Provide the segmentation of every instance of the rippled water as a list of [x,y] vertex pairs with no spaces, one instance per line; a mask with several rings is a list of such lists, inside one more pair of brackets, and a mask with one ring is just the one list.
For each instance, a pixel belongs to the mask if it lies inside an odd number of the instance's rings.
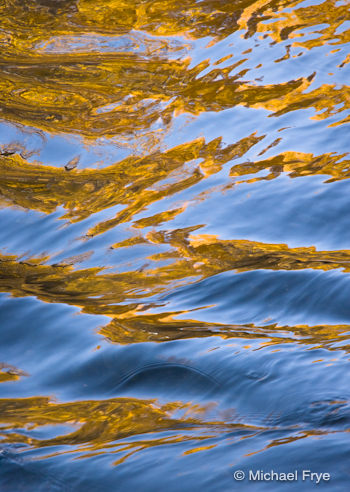
[[[324,0],[4,0],[0,5],[0,275],[1,329],[0,360],[0,490],[13,492],[66,491],[152,491],[312,490],[317,484],[300,478],[289,483],[248,480],[249,470],[330,473],[317,487],[343,492],[349,488],[350,416],[349,362],[350,340],[350,186],[350,96],[349,79],[350,1]],[[240,482],[234,479],[235,470],[245,471],[246,479]]]

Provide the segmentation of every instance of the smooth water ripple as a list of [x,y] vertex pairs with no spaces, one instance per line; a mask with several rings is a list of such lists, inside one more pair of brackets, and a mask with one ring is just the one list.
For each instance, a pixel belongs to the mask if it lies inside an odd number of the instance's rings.
[[[347,491],[350,417],[349,363],[350,341],[350,220],[349,216],[350,124],[350,6],[348,0],[183,0],[3,0],[0,13],[0,490],[9,492],[68,491],[75,492],[152,491],[310,490],[317,487],[335,492]],[[249,470],[282,473],[298,471],[299,479],[288,481],[249,480]],[[302,480],[302,470],[330,474],[330,480]],[[243,482],[233,478],[236,469],[247,474]]]

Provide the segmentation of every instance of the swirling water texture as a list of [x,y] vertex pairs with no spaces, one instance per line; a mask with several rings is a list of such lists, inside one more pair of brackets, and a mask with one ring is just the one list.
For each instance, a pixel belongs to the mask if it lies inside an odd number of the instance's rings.
[[[235,490],[233,469],[291,471],[304,468],[331,474],[330,491],[345,491],[348,483],[350,304],[349,132],[350,114],[349,64],[350,18],[348,1],[323,0],[169,0],[4,0],[0,6],[0,287],[1,335],[0,358],[0,489],[6,491],[164,491],[224,491]],[[239,484],[253,490],[272,490],[269,482]],[[311,490],[312,483],[288,483],[289,489]]]

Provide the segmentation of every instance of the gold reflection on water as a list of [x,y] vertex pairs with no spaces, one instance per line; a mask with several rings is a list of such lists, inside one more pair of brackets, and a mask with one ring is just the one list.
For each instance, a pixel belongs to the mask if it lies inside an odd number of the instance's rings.
[[[348,179],[350,175],[350,160],[343,158],[348,154],[338,155],[333,155],[330,153],[316,156],[309,154],[294,152],[284,152],[284,153],[271,157],[265,160],[258,160],[254,162],[246,162],[242,164],[234,165],[231,169],[230,175],[235,178],[247,175],[259,173],[264,170],[269,171],[269,174],[263,177],[256,178],[255,180],[260,180],[273,179],[277,177],[282,173],[287,173],[291,178],[305,176],[320,175],[331,176],[326,182],[331,182],[343,179]],[[234,182],[238,183],[241,181],[237,180]]]
[[[99,331],[109,340],[122,344],[152,341],[159,342],[184,338],[219,336],[226,338],[261,338],[266,340],[266,344],[278,344],[284,342],[305,343],[330,349],[335,343],[347,341],[349,325],[289,326],[267,325],[260,327],[252,324],[238,325],[203,322],[193,319],[177,319],[178,315],[191,316],[191,312],[185,311],[148,314],[147,309],[157,307],[157,303],[145,303],[146,298],[168,290],[182,283],[185,278],[189,282],[234,269],[241,271],[262,269],[281,270],[295,270],[309,268],[326,270],[342,268],[348,272],[350,257],[349,251],[328,252],[318,252],[313,248],[299,248],[291,249],[284,245],[268,245],[246,241],[221,241],[201,235],[187,241],[180,236],[180,246],[188,258],[179,260],[172,265],[151,270],[134,271],[119,273],[104,273],[102,268],[75,269],[69,265],[45,265],[38,259],[22,261],[13,256],[0,256],[0,292],[11,292],[14,297],[34,296],[46,302],[59,302],[81,307],[84,313],[108,315],[113,320]],[[348,350],[348,345],[344,344],[341,349]]]
[[[112,220],[99,224],[89,234],[97,234],[120,223],[131,220],[134,215],[153,203],[194,185],[210,174],[218,172],[224,164],[234,158],[242,157],[249,149],[263,138],[253,134],[229,146],[223,146],[219,137],[207,143],[203,138],[175,147],[167,151],[153,153],[144,157],[131,156],[105,169],[66,170],[63,162],[61,168],[26,162],[18,153],[7,155],[10,150],[3,150],[3,154],[0,158],[0,191],[2,198],[12,204],[49,213],[54,211],[58,206],[64,206],[68,213],[63,217],[72,220],[80,220],[100,211],[116,205],[125,205],[124,209]],[[193,165],[191,170],[183,167],[198,159],[201,165]],[[174,215],[159,217],[162,222],[171,219]],[[161,184],[167,179],[171,179],[168,184]],[[150,226],[159,222],[150,221]],[[145,226],[139,222],[138,227]]]
[[[165,445],[176,442],[193,441],[193,447],[197,448],[198,442],[211,439],[225,430],[245,432],[249,435],[258,431],[259,427],[232,422],[228,423],[218,420],[209,420],[204,417],[213,406],[208,407],[177,402],[160,405],[155,401],[126,398],[115,398],[97,401],[80,401],[69,403],[55,403],[44,397],[18,399],[0,399],[0,434],[5,445],[14,442],[39,448],[54,446],[75,446],[73,451],[59,448],[61,453],[79,451],[81,457],[93,456],[104,451],[125,454],[114,464],[118,464],[135,452],[154,446]],[[31,437],[31,431],[47,425],[66,425],[72,428],[72,432],[48,439]],[[157,437],[157,434],[166,431],[172,434],[167,437]],[[137,436],[137,440],[128,441],[132,436]]]
[[[131,221],[134,215],[143,211],[152,204],[189,188],[207,177],[220,171],[223,165],[231,160],[242,157],[252,147],[261,141],[264,137],[253,134],[235,143],[224,147],[219,138],[206,143],[204,139],[198,139],[163,152],[156,152],[144,157],[132,156],[103,169],[66,170],[63,162],[60,168],[27,162],[20,154],[5,149],[0,156],[0,197],[6,203],[50,213],[61,205],[67,210],[63,218],[75,221],[84,219],[95,213],[117,205],[124,205],[123,209],[112,219],[100,222],[88,232],[88,236],[99,234],[121,223]],[[350,176],[350,161],[344,158],[347,154],[337,155],[329,153],[316,156],[309,154],[294,152],[285,152],[264,160],[250,161],[232,166],[230,175],[235,178],[236,185],[240,182],[237,178],[247,176],[246,181],[269,180],[277,177],[282,173],[288,173],[290,177],[297,177],[315,175],[329,175],[328,182],[345,179]],[[134,227],[141,228],[158,225],[172,219],[185,210],[185,205],[172,210],[166,210],[148,218],[140,219],[134,223]],[[268,171],[267,175],[254,178],[249,177],[262,171]]]
[[[309,49],[332,41],[335,45],[347,42],[350,30],[335,35],[336,31],[348,14],[346,5],[336,6],[335,0],[329,0],[319,5],[296,9],[291,13],[284,13],[285,6],[297,7],[298,1],[254,1],[224,2],[217,0],[197,2],[190,0],[180,5],[174,1],[163,2],[119,1],[70,1],[58,3],[33,0],[28,2],[6,1],[0,9],[1,40],[5,49],[0,58],[0,114],[6,120],[43,129],[48,132],[72,132],[90,138],[101,136],[127,138],[149,131],[160,120],[164,132],[175,115],[184,112],[195,114],[205,111],[221,111],[238,105],[266,108],[275,116],[299,109],[315,108],[318,113],[317,118],[325,118],[349,108],[349,88],[345,85],[335,89],[335,85],[325,84],[304,94],[313,80],[314,74],[275,84],[258,84],[248,79],[250,68],[236,71],[247,58],[239,60],[223,68],[213,68],[202,74],[211,64],[206,60],[191,68],[187,41],[182,37],[186,34],[196,38],[210,35],[220,39],[244,28],[248,37],[257,32],[268,33],[275,41],[299,38],[301,29],[312,28],[323,23],[329,26],[319,31],[315,39],[292,44]],[[159,37],[142,36],[140,30]],[[181,36],[176,43],[170,36]]]
[[[9,31],[15,27],[13,23],[18,22],[16,34],[20,40],[34,40],[41,39],[47,35],[46,29],[50,27],[53,34],[62,33],[69,30],[73,32],[88,31],[113,34],[126,33],[133,30],[141,30],[162,36],[187,33],[193,37],[226,37],[239,29],[245,29],[247,37],[255,32],[269,32],[277,41],[298,36],[293,33],[307,26],[327,25],[316,32],[321,35],[315,38],[322,44],[325,40],[348,39],[346,34],[336,34],[337,29],[348,15],[347,5],[333,0],[327,0],[316,5],[299,7],[302,2],[297,0],[239,0],[233,3],[219,0],[205,0],[198,2],[191,0],[185,0],[180,4],[174,0],[145,0],[67,0],[56,2],[49,0],[29,0],[24,4],[19,0],[6,0],[1,8],[3,26]],[[28,25],[32,26],[29,32],[25,29]],[[313,47],[316,40],[308,44]],[[293,12],[285,11],[288,7]]]
[[262,347],[273,345],[280,345],[285,343],[304,344],[313,348],[326,348],[330,350],[338,350],[339,344],[344,352],[350,352],[350,345],[348,341],[350,325],[323,325],[313,326],[305,325],[281,326],[276,323],[259,326],[252,324],[239,325],[199,321],[194,319],[176,319],[180,315],[191,315],[185,312],[164,313],[155,315],[142,315],[130,312],[126,315],[115,317],[112,322],[100,329],[100,333],[113,342],[123,344],[145,342],[149,341],[160,342],[190,338],[204,338],[214,336],[218,336],[225,339],[239,338],[249,340],[259,339]]
[[156,294],[175,287],[183,278],[189,282],[207,278],[226,271],[235,270],[241,272],[260,269],[277,270],[321,269],[325,271],[342,268],[345,272],[349,271],[350,252],[346,250],[342,251],[319,252],[312,248],[289,248],[285,245],[266,244],[240,240],[234,241],[221,241],[204,235],[191,238],[179,245],[183,258],[175,252],[156,255],[155,261],[165,257],[175,257],[175,262],[156,268],[150,268],[118,273],[106,273],[102,267],[93,267],[79,270],[63,263],[50,265],[42,264],[42,259],[19,260],[13,256],[0,255],[0,288],[2,292],[9,292],[18,297],[33,295],[48,302],[62,302],[84,307],[86,311],[101,314],[111,314],[115,312],[124,311],[126,307],[115,305],[129,299],[136,300]]
[[9,364],[4,363],[0,362],[0,383],[3,382],[17,381],[18,380],[23,376],[29,376],[27,373]]
[[2,371],[1,369],[0,374],[0,383],[3,382],[15,381],[19,379],[18,375],[8,371]]
[[[32,160],[33,154],[22,144],[0,147],[0,205],[50,214],[62,206],[66,225],[96,216],[84,239],[88,240],[124,224],[131,236],[103,246],[114,255],[127,248],[131,255],[140,244],[153,249],[142,268],[121,269],[111,273],[106,266],[78,268],[78,263],[88,259],[90,252],[54,263],[49,253],[24,260],[11,253],[0,254],[0,290],[16,297],[36,296],[40,301],[78,306],[83,312],[109,316],[111,321],[98,331],[113,343],[163,342],[185,338],[223,337],[259,340],[261,345],[304,344],[309,348],[350,351],[348,341],[349,325],[298,325],[294,326],[210,323],[195,319],[197,306],[190,310],[153,312],[163,306],[159,295],[227,271],[286,270],[350,271],[350,250],[320,251],[313,247],[296,248],[241,239],[223,240],[217,236],[198,233],[203,224],[173,228],[169,223],[187,212],[189,205],[245,183],[274,179],[285,173],[291,178],[322,175],[327,183],[350,178],[349,155],[320,151],[316,154],[286,150],[271,150],[284,143],[284,132],[270,144],[269,136],[255,131],[226,145],[222,138],[195,138],[168,149],[165,140],[182,116],[224,111],[240,106],[263,110],[274,119],[298,110],[317,122],[324,120],[330,128],[349,123],[350,89],[346,83],[336,84],[315,71],[312,63],[294,64],[302,56],[335,56],[350,39],[350,29],[341,30],[343,22],[349,19],[349,4],[328,0],[306,7],[301,0],[77,0],[4,0],[0,6],[0,121],[45,135],[81,136],[84,145],[104,138],[131,148],[131,155],[107,167],[80,169],[78,159],[55,167]],[[122,398],[57,404],[44,397],[0,399],[0,425],[4,444],[19,443],[35,447],[76,446],[84,457],[106,452],[119,453],[115,464],[148,447],[193,441],[187,454],[214,448],[210,438],[237,428],[251,437],[262,429],[220,420],[206,420],[206,408],[180,402],[159,405],[156,401]],[[233,34],[251,45],[243,51],[232,42],[232,50],[194,63],[192,53],[197,42],[207,42],[208,49]],[[262,81],[271,69],[264,58],[256,65],[252,38],[256,47],[270,46],[273,66],[284,71],[275,83]],[[31,429],[58,424],[72,426],[72,432],[52,438],[31,437]],[[14,366],[0,363],[0,382],[12,384],[28,375]],[[216,186],[210,185],[200,193],[192,191],[226,170],[230,167],[229,181]],[[272,440],[265,449],[317,434],[317,430]],[[253,161],[240,162],[254,146],[264,147]],[[165,201],[191,189],[191,197],[169,204]],[[341,74],[350,60],[346,52],[336,68]],[[170,438],[152,435],[171,430]]]
[[2,117],[15,123],[33,126],[49,132],[74,132],[91,138],[100,136],[126,138],[149,130],[160,120],[165,130],[174,116],[185,112],[195,114],[207,111],[221,111],[239,105],[255,108],[263,108],[271,111],[274,117],[299,109],[315,108],[318,114],[315,118],[322,119],[349,109],[349,88],[345,86],[335,90],[335,85],[326,85],[303,94],[313,81],[313,76],[303,77],[278,84],[257,85],[240,80],[249,69],[229,75],[235,67],[215,68],[203,76],[198,75],[209,66],[206,61],[189,70],[189,60],[149,60],[135,54],[106,53],[97,58],[93,55],[75,54],[54,55],[44,54],[38,59],[0,60],[0,110]]
[[[212,441],[228,433],[234,441],[253,438],[268,431],[278,431],[278,426],[274,425],[274,419],[271,415],[269,421],[260,426],[243,424],[240,420],[232,422],[232,416],[237,414],[233,410],[221,412],[225,420],[212,420],[205,417],[214,410],[212,405],[202,406],[179,402],[173,402],[160,406],[156,401],[127,398],[114,398],[107,400],[80,401],[69,403],[55,403],[44,397],[17,399],[0,399],[0,434],[4,445],[16,444],[24,449],[29,445],[34,448],[47,449],[46,459],[60,454],[79,453],[78,459],[88,458],[107,453],[118,458],[112,464],[119,465],[135,454],[148,448],[180,443],[186,444],[187,451],[182,454],[190,454],[214,448],[217,444]],[[262,452],[266,449],[309,437],[325,435],[338,430],[299,429],[295,425],[282,429],[289,434],[285,437],[270,439],[265,447],[248,454],[246,456]],[[73,431],[49,439],[34,437],[38,429],[54,425],[65,425]],[[169,435],[163,437],[159,435],[165,432]],[[50,453],[50,446],[54,446],[54,451]],[[341,402],[329,402],[335,404]]]
[[[337,33],[344,20],[349,18],[349,13],[347,1],[342,4],[333,0],[326,0],[317,4],[300,7],[298,7],[297,2],[285,2],[290,4],[293,8],[292,12],[284,11],[282,15],[279,11],[274,10],[270,2],[268,2],[267,14],[269,19],[274,22],[267,24],[261,22],[255,25],[257,32],[268,33],[277,43],[286,39],[293,39],[293,46],[298,46],[310,49],[323,45],[330,41],[332,45],[337,45],[349,42],[350,38],[350,30],[348,29]],[[302,40],[302,32],[307,30],[314,35],[312,39]]]

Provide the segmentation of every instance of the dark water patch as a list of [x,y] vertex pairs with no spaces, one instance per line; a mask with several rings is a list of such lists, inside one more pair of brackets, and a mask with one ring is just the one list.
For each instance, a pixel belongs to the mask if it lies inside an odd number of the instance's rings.
[[[189,306],[187,300],[191,298],[191,304],[201,309],[198,314],[198,318],[211,322],[218,321],[223,323],[234,322],[238,324],[244,324],[250,321],[260,325],[266,323],[276,323],[280,325],[290,325],[305,322],[312,325],[324,322],[331,324],[342,323],[347,324],[350,318],[347,302],[349,281],[348,276],[338,272],[313,272],[306,270],[295,272],[272,272],[263,270],[238,274],[230,273],[223,273],[192,285],[181,288],[165,298],[167,310],[187,310]],[[331,297],[332,303],[327,302]]]
[[0,481],[1,489],[5,492],[11,492],[15,490],[19,492],[39,491],[62,492],[69,492],[73,490],[70,485],[54,476],[47,473],[44,467],[35,465],[24,459],[19,455],[12,451],[5,449],[0,451],[0,460],[1,470]]
[[201,399],[219,387],[219,382],[212,377],[197,369],[183,364],[169,363],[151,363],[136,370],[125,376],[116,387],[113,391],[123,394],[127,394],[131,392],[134,394],[147,393],[151,390],[156,395],[164,393],[169,397],[171,395],[184,394],[189,398],[191,394],[200,395]]

